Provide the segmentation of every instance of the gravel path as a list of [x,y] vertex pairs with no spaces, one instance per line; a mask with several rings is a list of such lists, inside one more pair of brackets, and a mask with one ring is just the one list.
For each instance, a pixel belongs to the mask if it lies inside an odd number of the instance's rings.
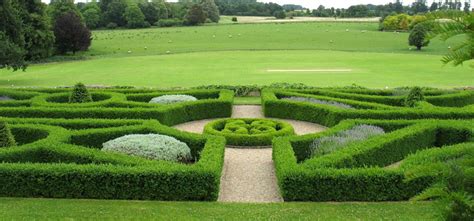
[[[225,153],[224,166],[221,179],[220,190],[218,201],[225,202],[255,202],[259,203],[266,202],[282,202],[283,200],[280,194],[277,183],[272,157],[272,148],[260,149],[250,149],[226,148]],[[253,105],[234,105],[232,118],[264,118],[261,106]],[[294,127],[296,134],[300,135],[319,132],[325,130],[326,127],[316,124],[306,122],[291,120],[282,120],[290,123]],[[213,119],[208,120],[204,120],[189,122],[184,124],[176,125],[175,128],[185,131],[197,133],[202,133],[204,126]]]

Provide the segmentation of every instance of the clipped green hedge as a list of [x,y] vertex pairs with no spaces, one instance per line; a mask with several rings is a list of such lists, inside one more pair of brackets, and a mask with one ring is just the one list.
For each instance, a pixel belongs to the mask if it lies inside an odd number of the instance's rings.
[[[5,117],[44,118],[64,118],[68,119],[81,118],[116,119],[155,119],[166,125],[173,125],[190,121],[203,119],[214,118],[228,117],[232,114],[233,93],[230,91],[223,91],[197,92],[195,91],[189,94],[198,93],[201,97],[208,96],[214,96],[209,99],[204,99],[193,102],[187,102],[169,105],[160,105],[129,101],[118,101],[121,99],[125,99],[125,95],[112,93],[91,93],[97,96],[110,96],[110,98],[102,101],[79,104],[68,104],[59,102],[67,98],[65,93],[57,93],[38,96],[32,99],[32,105],[35,107],[0,107],[0,116]],[[58,101],[58,102],[48,102],[48,99]],[[140,95],[143,96],[151,96],[149,95]]]
[[[327,126],[333,126],[345,119],[434,119],[470,119],[474,118],[474,109],[472,105],[461,108],[457,107],[451,107],[425,106],[423,108],[393,107],[389,109],[345,109],[334,107],[327,105],[315,104],[307,102],[302,102],[283,100],[279,99],[280,96],[284,96],[290,92],[279,90],[264,90],[262,94],[262,101],[264,112],[266,117],[270,117],[288,119],[292,119],[317,123]],[[305,93],[292,92],[289,94],[305,96]],[[384,96],[362,95],[355,96],[371,96],[374,98],[385,98]],[[331,99],[329,96],[325,99]]]
[[[436,177],[429,174],[407,179],[406,169],[392,168],[385,168],[421,150],[459,143],[468,142],[473,139],[474,121],[436,120],[397,120],[393,121],[381,120],[345,120],[334,128],[322,133],[296,137],[275,138],[273,142],[273,159],[275,163],[276,172],[281,192],[285,201],[391,201],[406,200],[421,192],[432,184]],[[309,158],[307,150],[311,142],[318,137],[326,136],[351,127],[358,124],[366,124],[383,127],[389,133],[360,142],[353,143],[338,151],[319,157]]]
[[[18,122],[11,125],[13,134],[22,144],[16,147],[0,149],[0,192],[0,196],[13,197],[85,198],[110,199],[188,200],[202,200],[211,201],[217,199],[223,162],[225,142],[224,138],[186,133],[164,126],[153,120],[144,121],[140,124],[105,128],[73,130],[67,130],[57,125],[67,125],[71,128],[80,128],[90,123],[89,120],[72,120],[68,123],[63,119],[40,119],[39,124],[25,124]],[[186,164],[162,161],[156,161],[119,154],[105,153],[98,149],[103,141],[127,134],[141,132],[157,133],[172,136],[186,143],[193,149],[194,163]],[[99,120],[98,122],[105,125],[107,120]],[[108,124],[117,126],[114,120]],[[30,123],[33,123],[34,119],[29,119]],[[77,122],[78,126],[71,126]]]
[[[233,146],[270,146],[274,137],[294,135],[294,130],[292,126],[286,122],[264,119],[247,119],[243,118],[241,119],[226,119],[216,120],[209,123],[204,127],[204,133],[214,135],[225,137],[227,144]],[[231,131],[227,128],[231,128],[236,130]],[[252,133],[252,130],[259,130],[256,132]],[[241,124],[236,124],[236,123],[244,122]],[[267,131],[262,131],[262,130],[270,129]],[[260,128],[261,126],[265,127]]]

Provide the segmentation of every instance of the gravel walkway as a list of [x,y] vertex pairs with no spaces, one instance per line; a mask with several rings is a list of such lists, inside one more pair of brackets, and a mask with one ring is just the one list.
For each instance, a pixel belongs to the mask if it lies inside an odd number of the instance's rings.
[[[226,148],[225,153],[224,166],[221,179],[220,190],[218,201],[225,202],[255,202],[259,203],[266,202],[282,202],[283,200],[280,194],[277,183],[272,157],[272,148],[260,149],[250,149]],[[261,106],[251,105],[234,105],[232,118],[264,118]],[[282,120],[290,123],[294,127],[296,134],[300,135],[319,132],[325,130],[326,127],[316,124],[306,122],[290,120]],[[185,131],[197,133],[202,133],[204,126],[213,119],[208,120],[204,120],[189,122],[184,124],[176,125],[175,128]]]

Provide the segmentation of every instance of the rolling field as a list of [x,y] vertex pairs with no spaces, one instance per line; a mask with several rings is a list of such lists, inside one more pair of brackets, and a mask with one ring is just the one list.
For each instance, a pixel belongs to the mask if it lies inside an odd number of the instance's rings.
[[[71,85],[79,81],[89,84],[100,85],[125,85],[155,87],[187,87],[208,84],[267,84],[275,82],[303,82],[310,85],[321,86],[343,86],[355,83],[364,86],[377,88],[418,85],[447,88],[473,85],[472,70],[469,66],[459,67],[443,66],[440,61],[441,57],[457,39],[447,43],[434,40],[430,46],[421,52],[410,50],[407,44],[408,33],[378,32],[376,23],[296,23],[276,24],[265,24],[219,25],[213,26],[131,30],[99,31],[94,32],[94,41],[90,51],[78,54],[87,60],[32,65],[24,72],[0,71],[0,86],[6,87],[17,86],[58,86]],[[342,73],[330,71],[343,68],[351,71]],[[272,69],[281,70],[278,72],[268,72]]]

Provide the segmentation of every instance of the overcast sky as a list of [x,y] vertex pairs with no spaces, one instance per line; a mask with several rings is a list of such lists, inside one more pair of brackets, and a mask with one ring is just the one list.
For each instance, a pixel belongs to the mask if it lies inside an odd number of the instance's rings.
[[[314,9],[320,5],[324,5],[325,7],[346,8],[352,5],[363,4],[376,4],[374,5],[382,4],[386,4],[390,2],[395,2],[395,0],[257,0],[263,2],[272,2],[280,4],[295,4],[302,5],[307,8]],[[410,4],[416,0],[402,0],[403,4],[406,5]],[[434,0],[427,0],[429,6]],[[76,0],[76,2],[86,2],[86,0]],[[41,0],[44,2],[49,3],[49,0]],[[170,2],[176,1],[178,0],[167,0]],[[472,6],[474,7],[474,3]],[[464,2],[464,0],[461,1]]]

